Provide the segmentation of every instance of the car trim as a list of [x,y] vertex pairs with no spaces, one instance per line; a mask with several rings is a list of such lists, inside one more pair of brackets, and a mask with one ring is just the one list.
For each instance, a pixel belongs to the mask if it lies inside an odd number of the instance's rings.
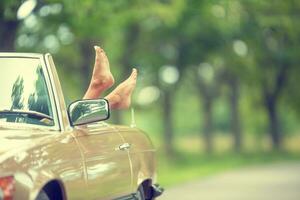
[[48,76],[50,81],[51,86],[51,93],[52,91],[55,107],[56,113],[57,113],[59,128],[60,131],[63,130],[62,114],[61,113],[60,109],[58,109],[59,105],[59,100],[57,96],[57,93],[55,84],[53,76],[53,73],[51,69],[50,63],[48,63],[48,59],[46,59],[46,55],[42,57],[46,66]]
[[134,193],[124,196],[114,199],[115,200],[136,200],[137,198],[136,197],[136,193]]
[[51,78],[51,71],[50,73],[49,68],[46,63],[43,55],[41,53],[40,58],[42,62],[42,66],[43,64],[44,69],[43,69],[46,74],[44,75],[46,80],[47,87],[50,98],[50,99],[52,106],[52,108],[53,116],[55,112],[55,116],[54,118],[56,126],[56,130],[61,130],[61,125],[59,119],[59,113],[57,107],[56,99],[55,98],[55,94],[53,90],[54,85],[53,84],[53,80]]
[[72,130],[69,119],[63,93],[58,75],[55,64],[52,58],[51,54],[48,53],[44,55],[45,62],[48,67],[50,78],[52,82],[53,88],[54,98],[56,102],[57,109],[59,120],[61,131],[65,131]]

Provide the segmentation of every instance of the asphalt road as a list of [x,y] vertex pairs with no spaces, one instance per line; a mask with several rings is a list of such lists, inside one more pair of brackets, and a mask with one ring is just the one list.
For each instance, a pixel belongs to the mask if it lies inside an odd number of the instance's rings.
[[300,200],[300,162],[295,163],[281,163],[264,166],[250,167],[250,168],[229,172],[212,177],[208,177],[197,181],[184,184],[171,188],[167,188],[163,196],[158,200]]

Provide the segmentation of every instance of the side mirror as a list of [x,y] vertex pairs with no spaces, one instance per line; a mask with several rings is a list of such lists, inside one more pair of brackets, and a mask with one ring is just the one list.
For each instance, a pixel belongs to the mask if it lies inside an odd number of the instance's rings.
[[69,105],[68,110],[69,119],[72,126],[81,125],[90,123],[104,120],[108,119],[110,115],[109,108],[109,104],[107,100],[105,99],[92,99],[88,100],[79,100],[74,102]]

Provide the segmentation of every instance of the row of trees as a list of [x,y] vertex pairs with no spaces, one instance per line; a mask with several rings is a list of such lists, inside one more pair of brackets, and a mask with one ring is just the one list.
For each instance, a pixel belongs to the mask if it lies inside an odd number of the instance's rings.
[[[212,1],[184,0],[126,1],[103,1],[91,0],[75,2],[66,0],[62,1],[50,0],[45,1],[25,0],[5,0],[0,2],[0,35],[2,39],[0,46],[1,51],[8,51],[17,49],[21,51],[50,51],[55,54],[58,61],[64,65],[58,70],[62,73],[67,71],[70,77],[66,87],[77,87],[84,91],[88,84],[94,54],[91,47],[96,43],[100,43],[109,52],[111,65],[116,66],[115,72],[122,80],[128,73],[131,66],[142,65],[141,72],[146,71],[151,83],[159,87],[162,94],[161,105],[163,112],[164,136],[166,151],[171,155],[174,150],[173,146],[174,128],[173,120],[174,101],[175,95],[181,85],[183,79],[188,78],[195,88],[202,106],[203,124],[198,131],[204,135],[207,152],[213,152],[213,109],[215,101],[222,93],[222,88],[227,87],[228,105],[230,109],[230,122],[235,144],[236,151],[242,151],[242,120],[239,107],[241,89],[248,89],[252,95],[247,94],[252,100],[258,102],[263,106],[268,117],[269,131],[274,149],[282,149],[282,132],[278,107],[280,103],[288,105],[299,112],[299,100],[300,96],[297,87],[299,68],[299,58],[298,54],[300,41],[299,16],[300,3],[295,0],[277,1],[271,3],[255,0],[238,0],[230,1],[226,0]],[[158,73],[167,65],[181,75],[173,82],[163,82]],[[114,113],[118,122],[122,119],[120,113]]]

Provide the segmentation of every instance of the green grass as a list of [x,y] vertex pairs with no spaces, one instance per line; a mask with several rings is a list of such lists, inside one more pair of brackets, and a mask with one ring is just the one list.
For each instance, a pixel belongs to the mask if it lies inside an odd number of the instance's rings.
[[291,161],[300,160],[300,154],[295,153],[277,152],[272,152],[240,153],[242,154],[233,153],[217,154],[207,155],[192,153],[184,153],[180,152],[182,153],[177,153],[175,158],[169,159],[162,155],[159,155],[158,162],[158,182],[165,187],[167,187],[181,183],[202,178],[206,176],[212,175],[226,171],[240,168],[253,165],[260,165],[282,161]]
[[283,151],[280,152],[272,151],[269,138],[267,137],[263,137],[258,139],[250,135],[244,135],[243,149],[243,153],[233,153],[233,142],[231,134],[214,134],[214,153],[209,155],[206,154],[204,150],[204,143],[203,138],[193,136],[177,137],[174,143],[176,149],[176,153],[172,158],[168,158],[163,152],[163,143],[159,138],[153,137],[153,141],[156,147],[158,147],[158,182],[164,186],[170,186],[189,181],[224,172],[225,171],[237,169],[254,165],[262,165],[277,162],[300,161],[300,136],[296,135],[285,138],[284,142]]

